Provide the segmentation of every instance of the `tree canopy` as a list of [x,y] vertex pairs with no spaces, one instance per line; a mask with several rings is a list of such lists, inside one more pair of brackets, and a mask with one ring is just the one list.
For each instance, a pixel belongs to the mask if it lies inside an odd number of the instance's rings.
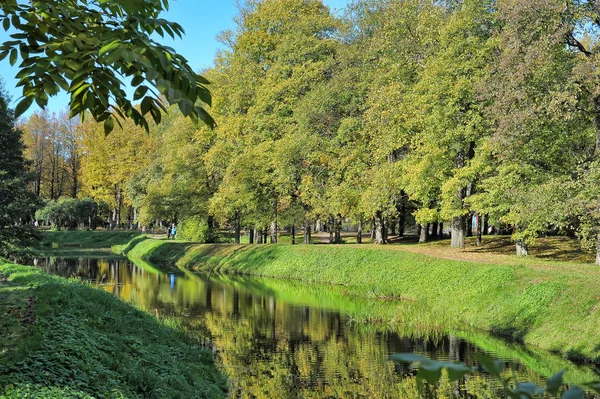
[[[211,104],[211,95],[207,87],[208,81],[193,71],[185,58],[151,38],[152,33],[161,36],[180,37],[184,32],[179,24],[160,18],[160,14],[169,7],[168,0],[66,0],[61,2],[8,0],[1,3],[0,22],[5,31],[11,29],[11,39],[0,45],[0,60],[7,58],[11,65],[18,64],[18,86],[22,87],[22,97],[14,109],[16,118],[26,111],[34,101],[43,109],[50,98],[62,89],[70,94],[70,116],[90,114],[97,122],[103,122],[106,133],[112,131],[116,122],[120,124],[120,118],[130,117],[136,124],[148,129],[147,114],[158,124],[166,108],[163,98],[170,104],[176,104],[181,113],[197,123],[199,119],[214,127],[214,121],[203,106]],[[124,88],[128,84],[136,88],[132,99],[128,98]],[[133,101],[139,101],[140,107],[134,106]]]

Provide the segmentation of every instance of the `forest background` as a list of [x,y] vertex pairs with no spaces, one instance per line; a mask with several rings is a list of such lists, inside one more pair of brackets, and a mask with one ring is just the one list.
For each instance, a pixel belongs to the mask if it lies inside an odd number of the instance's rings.
[[183,238],[210,242],[218,239],[218,227],[231,227],[238,241],[242,228],[249,231],[252,242],[277,242],[278,231],[302,229],[307,244],[317,224],[329,226],[333,242],[341,242],[342,225],[353,226],[360,234],[370,226],[376,243],[387,243],[389,231],[401,233],[409,220],[417,222],[421,242],[440,232],[442,223],[451,228],[452,246],[461,247],[474,218],[479,231],[490,225],[511,230],[520,255],[542,234],[562,234],[578,239],[584,249],[600,251],[600,80],[597,72],[600,5],[585,0],[523,2],[515,0],[365,0],[352,2],[342,14],[334,14],[318,0],[266,0],[241,3],[235,28],[219,35],[226,48],[217,55],[214,68],[201,72],[211,83],[213,102],[210,112],[218,127],[198,127],[174,105],[149,132],[125,119],[108,136],[102,123],[72,119],[65,113],[38,112],[19,122],[33,176],[32,191],[47,202],[36,217],[57,227],[92,226],[98,214],[110,227],[124,227],[177,224]]

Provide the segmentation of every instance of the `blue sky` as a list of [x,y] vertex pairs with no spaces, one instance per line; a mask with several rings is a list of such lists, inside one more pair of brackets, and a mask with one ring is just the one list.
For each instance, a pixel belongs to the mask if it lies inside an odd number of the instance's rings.
[[[221,45],[215,37],[223,30],[234,27],[233,19],[237,11],[232,1],[228,0],[170,0],[170,10],[162,16],[171,21],[178,22],[184,29],[186,33],[183,39],[172,40],[168,39],[160,40],[164,44],[172,47],[179,53],[186,57],[193,68],[199,70],[212,66],[214,57]],[[17,68],[10,66],[7,58],[0,63],[0,75],[4,79],[7,90],[12,97],[13,106],[21,95],[20,87],[15,89]],[[50,98],[48,106],[49,110],[56,111],[66,108],[68,101],[68,96],[60,92],[57,96]],[[350,0],[323,0],[323,2],[333,10],[342,10]],[[9,40],[8,33],[0,29],[0,43]],[[30,108],[27,115],[39,109],[35,103]]]

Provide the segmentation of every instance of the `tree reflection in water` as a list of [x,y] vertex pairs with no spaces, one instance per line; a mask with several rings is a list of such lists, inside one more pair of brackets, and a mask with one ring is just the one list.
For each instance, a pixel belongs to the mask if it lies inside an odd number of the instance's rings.
[[[445,334],[438,315],[428,315],[425,308],[415,308],[418,304],[402,302],[378,302],[348,297],[340,289],[274,280],[200,276],[189,273],[163,273],[137,266],[124,259],[71,259],[39,258],[33,262],[49,273],[82,279],[158,315],[173,317],[191,333],[209,337],[232,383],[233,396],[243,398],[472,398],[498,398],[498,383],[482,374],[469,375],[456,383],[450,383],[444,378],[439,386],[419,389],[413,372],[409,367],[390,362],[389,355],[398,352],[415,352],[434,358],[475,364],[473,356],[480,348],[455,334]],[[498,358],[511,357],[531,367],[518,366],[519,379],[541,383],[551,372],[567,367],[573,381],[598,379],[595,371],[590,368],[575,366],[553,355],[535,353],[476,333],[471,340],[493,346]],[[366,314],[377,321],[377,315],[399,315],[395,319],[401,323],[392,329],[383,325],[375,327],[350,321]]]

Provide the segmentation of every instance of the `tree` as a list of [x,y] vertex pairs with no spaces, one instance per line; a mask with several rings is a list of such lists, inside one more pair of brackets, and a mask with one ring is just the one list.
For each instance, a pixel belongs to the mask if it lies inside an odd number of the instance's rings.
[[[0,256],[17,256],[40,237],[30,222],[38,204],[35,194],[28,190],[27,186],[32,179],[31,174],[27,173],[27,168],[23,153],[24,147],[21,139],[22,131],[15,129],[13,113],[9,110],[0,108]],[[0,87],[0,96],[6,104],[7,97],[4,88]]]
[[[150,38],[153,32],[161,36],[181,37],[184,32],[180,25],[159,18],[161,12],[168,8],[168,0],[133,0],[125,1],[107,0],[66,0],[59,3],[40,1],[23,2],[16,0],[2,1],[0,20],[4,29],[14,28],[16,32],[11,34],[11,39],[0,46],[0,60],[8,57],[12,66],[21,59],[17,76],[24,95],[15,108],[15,117],[21,115],[34,101],[44,109],[50,97],[63,89],[71,95],[70,104],[71,116],[91,114],[96,121],[103,122],[106,133],[114,129],[115,116],[132,118],[135,124],[148,129],[147,115],[151,115],[156,123],[160,122],[165,107],[161,95],[171,104],[177,104],[182,113],[196,122],[200,119],[213,127],[214,122],[201,103],[211,105],[211,96],[207,87],[208,81],[193,71],[185,58]],[[125,79],[129,79],[132,86],[136,87],[133,100],[141,100],[141,108],[135,108],[123,89]]]

